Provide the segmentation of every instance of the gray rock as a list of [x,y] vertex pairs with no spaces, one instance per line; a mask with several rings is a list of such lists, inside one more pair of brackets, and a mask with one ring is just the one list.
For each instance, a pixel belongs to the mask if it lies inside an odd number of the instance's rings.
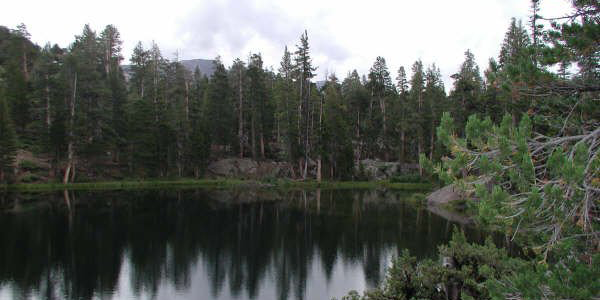
[[[388,179],[398,174],[401,169],[401,164],[397,162],[388,162],[369,159],[361,160],[359,163],[362,164],[364,170],[369,180],[383,180]],[[360,165],[356,166],[357,171],[360,169]]]
[[219,177],[230,178],[251,179],[278,178],[290,178],[292,174],[291,165],[285,162],[263,161],[259,162],[248,158],[241,159],[237,158],[229,158],[216,161],[209,164],[207,171],[209,177]]
[[448,203],[453,201],[460,200],[464,198],[461,191],[456,188],[454,184],[451,184],[444,187],[433,192],[427,196],[427,200],[429,205],[439,205]]

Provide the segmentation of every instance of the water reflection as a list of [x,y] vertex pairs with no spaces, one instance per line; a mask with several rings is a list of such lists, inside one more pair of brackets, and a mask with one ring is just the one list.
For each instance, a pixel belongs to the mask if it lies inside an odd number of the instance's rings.
[[[404,248],[421,257],[433,256],[438,245],[448,240],[452,227],[449,222],[425,211],[416,209],[402,201],[405,194],[383,190],[337,191],[301,191],[247,190],[199,190],[104,192],[65,192],[40,195],[3,195],[0,204],[0,298],[19,299],[307,299],[339,297],[349,290],[375,286],[381,281],[390,258]],[[481,240],[480,232],[469,230],[471,238]]]

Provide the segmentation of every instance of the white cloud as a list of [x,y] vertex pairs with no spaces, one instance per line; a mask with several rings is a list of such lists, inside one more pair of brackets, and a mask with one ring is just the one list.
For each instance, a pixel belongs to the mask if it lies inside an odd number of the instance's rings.
[[[119,30],[124,43],[124,55],[127,59],[139,39],[147,45],[153,40],[158,43],[166,57],[171,58],[177,50],[181,58],[212,58],[220,54],[227,65],[237,56],[245,60],[250,52],[262,52],[266,66],[277,68],[285,45],[293,51],[301,33],[307,28],[314,62],[318,67],[319,79],[323,78],[326,72],[335,72],[342,78],[353,69],[366,73],[378,55],[385,57],[394,79],[400,64],[408,70],[415,60],[420,59],[427,65],[435,62],[441,69],[447,87],[451,86],[450,74],[456,72],[463,59],[465,49],[471,49],[482,71],[486,68],[488,59],[496,56],[511,17],[526,21],[530,13],[530,2],[522,0],[391,1],[381,0],[358,1],[340,0],[307,0],[300,2],[268,0],[248,1],[223,0],[205,1],[124,1],[110,0],[94,2],[58,0],[54,1],[12,1],[4,6],[0,18],[5,26],[13,27],[22,22],[27,25],[33,40],[42,45],[48,41],[67,47],[87,22],[99,32],[106,24],[114,24]],[[569,0],[544,0],[542,4],[542,14],[549,16],[565,15],[569,10]]]

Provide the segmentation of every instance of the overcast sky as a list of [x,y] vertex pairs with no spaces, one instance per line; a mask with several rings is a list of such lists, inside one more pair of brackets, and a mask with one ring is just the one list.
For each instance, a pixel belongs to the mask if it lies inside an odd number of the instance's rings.
[[[503,37],[513,16],[526,24],[530,11],[530,0],[372,0],[361,1],[341,0],[304,0],[300,1],[260,0],[255,1],[233,0],[191,1],[181,0],[159,1],[147,0],[143,1],[113,0],[91,1],[43,0],[27,1],[23,0],[6,2],[0,12],[0,24],[12,28],[21,22],[26,24],[34,42],[43,45],[48,41],[67,48],[86,23],[99,32],[108,24],[114,24],[120,32],[123,42],[123,55],[127,64],[134,45],[141,40],[147,47],[153,40],[157,42],[166,58],[173,59],[178,51],[180,59],[213,58],[220,55],[227,66],[236,56],[246,60],[250,52],[262,52],[264,64],[277,70],[285,44],[293,51],[303,30],[307,29],[314,63],[318,68],[317,80],[323,79],[326,73],[335,72],[339,78],[344,78],[349,70],[356,69],[362,74],[367,72],[377,56],[385,57],[394,81],[399,67],[403,64],[410,76],[410,66],[419,58],[426,65],[436,63],[441,70],[448,90],[452,82],[449,76],[457,71],[463,59],[465,50],[470,48],[483,72],[490,57],[497,57]],[[570,10],[569,0],[542,0],[541,7],[543,16],[562,16]]]

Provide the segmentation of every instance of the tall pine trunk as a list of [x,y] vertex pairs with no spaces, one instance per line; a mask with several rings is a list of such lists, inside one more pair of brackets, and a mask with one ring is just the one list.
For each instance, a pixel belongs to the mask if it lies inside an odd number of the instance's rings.
[[[418,137],[418,143],[417,160],[418,162],[420,154],[423,153],[424,149],[424,130],[425,124],[422,124],[425,122],[419,122]],[[422,91],[419,91],[418,98],[418,107],[419,115],[422,116],[423,114],[423,106]],[[423,170],[420,164],[419,165],[419,173],[422,177],[423,173]]]
[[50,94],[49,79],[49,75],[45,73],[45,82],[46,80],[45,89],[45,121],[47,129],[47,133],[50,134],[51,121],[50,110],[51,103],[50,102]]
[[71,100],[69,104],[70,109],[69,130],[69,139],[67,147],[67,165],[64,173],[63,182],[64,184],[68,183],[70,178],[71,172],[74,173],[74,165],[73,161],[74,157],[74,128],[75,106],[77,86],[77,71],[74,75],[73,86],[73,91]]
[[243,138],[243,100],[242,73],[242,69],[240,66],[239,71],[239,116],[238,133],[240,156],[240,158],[243,158],[244,149]]
[[404,128],[402,128],[400,133],[401,137],[400,159],[398,160],[402,163],[405,163],[406,159],[405,157],[406,149],[406,132]]
[[433,156],[435,147],[434,142],[435,144],[435,123],[434,118],[432,118],[431,123],[430,143],[430,150],[429,159],[432,160],[433,160]]

